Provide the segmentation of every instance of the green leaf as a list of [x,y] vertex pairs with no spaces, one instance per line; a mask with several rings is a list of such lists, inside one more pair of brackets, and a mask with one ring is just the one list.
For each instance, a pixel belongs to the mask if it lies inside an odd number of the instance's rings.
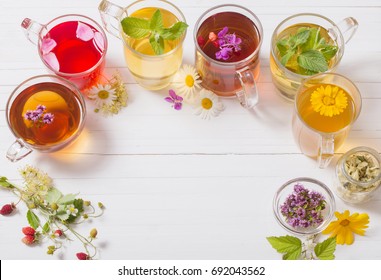
[[37,215],[35,214],[30,210],[28,210],[27,215],[27,219],[29,224],[32,228],[37,229],[39,227],[40,223],[40,221]]
[[77,195],[78,194],[68,194],[60,198],[57,202],[59,204],[69,204],[73,203],[74,200]]
[[50,230],[50,223],[48,222],[46,222],[43,227],[42,229],[43,233],[48,233]]
[[288,50],[285,55],[281,57],[281,61],[280,61],[283,66],[285,66],[290,59],[295,53],[296,52],[292,50]]
[[132,17],[125,17],[121,22],[122,27],[124,32],[129,36],[137,39],[145,37],[149,35],[151,31],[150,26],[150,21],[144,19]]
[[156,33],[157,34],[152,34],[150,38],[149,37],[149,41],[156,55],[160,55],[163,54],[164,50],[164,41],[163,37]]
[[163,29],[163,22],[162,15],[159,9],[157,9],[153,15],[150,22],[150,29],[159,32]]
[[267,237],[267,239],[273,248],[279,253],[283,253],[283,259],[286,260],[296,260],[300,257],[302,250],[302,243],[300,239],[292,236],[286,235],[288,236],[273,237],[275,236],[269,237]]
[[318,44],[320,37],[320,27],[318,28],[310,28],[310,35],[307,41],[303,44],[302,49],[303,51],[307,51],[313,49],[315,49]]
[[180,38],[183,34],[187,28],[189,26],[184,22],[177,22],[169,28],[164,28],[162,32],[161,33],[162,38],[166,40],[174,40]]
[[306,29],[298,33],[294,36],[292,38],[293,46],[291,47],[296,48],[298,46],[303,44],[307,42],[307,41],[310,36],[310,30]]
[[325,57],[326,61],[328,61],[335,56],[338,50],[339,49],[335,46],[331,46],[327,45],[326,47],[320,50],[320,51],[323,55]]
[[13,184],[9,183],[7,178],[5,177],[0,177],[0,186],[6,188],[11,189],[15,188]]
[[324,72],[328,70],[328,65],[322,53],[316,50],[310,50],[300,54],[297,59],[299,65],[303,68],[311,71],[318,72]]
[[45,200],[46,198],[46,201],[50,204],[55,203],[62,197],[62,193],[57,189],[55,188],[53,188],[49,190],[47,194]]
[[317,257],[321,260],[333,260],[335,257],[334,253],[336,249],[336,237],[331,237],[322,242],[317,244],[314,249],[314,251]]
[[286,40],[281,40],[277,42],[276,45],[279,52],[280,57],[283,57],[286,53],[288,49]]

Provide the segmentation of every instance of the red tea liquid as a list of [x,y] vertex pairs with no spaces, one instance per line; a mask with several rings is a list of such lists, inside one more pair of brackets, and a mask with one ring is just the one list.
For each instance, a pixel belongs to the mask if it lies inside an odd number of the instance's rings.
[[[234,12],[221,12],[207,18],[200,26],[197,32],[197,38],[203,37],[206,44],[199,45],[203,53],[196,52],[196,68],[202,78],[202,85],[206,88],[222,96],[232,96],[237,90],[241,89],[241,85],[238,79],[235,78],[235,70],[244,67],[249,67],[253,73],[254,77],[257,77],[259,73],[259,52],[252,56],[258,47],[261,39],[257,28],[253,21],[244,15]],[[209,33],[213,32],[217,35],[224,27],[228,27],[228,33],[234,34],[242,40],[240,46],[241,50],[238,52],[234,52],[228,60],[222,60],[216,59],[216,54],[220,49],[209,40]],[[224,63],[223,65],[214,63],[214,61]],[[249,58],[250,57],[249,61],[244,61]]]
[[[59,144],[63,142],[77,132],[81,123],[82,113],[81,103],[74,93],[68,88],[60,84],[51,82],[46,82],[33,85],[27,88],[20,93],[13,102],[10,109],[9,118],[10,124],[15,134],[26,142],[32,145],[47,147]],[[53,121],[49,124],[38,124],[24,117],[28,111],[34,111],[39,105],[46,106],[46,113],[50,113],[54,116]]]
[[104,39],[102,33],[92,26],[86,23],[79,21],[66,21],[55,26],[43,37],[40,49],[44,61],[56,72],[60,72],[59,74],[75,83],[81,89],[95,84],[99,75],[104,67],[104,62],[90,72],[79,76],[67,76],[64,74],[75,74],[87,71],[95,66],[101,59],[105,50],[104,47]]

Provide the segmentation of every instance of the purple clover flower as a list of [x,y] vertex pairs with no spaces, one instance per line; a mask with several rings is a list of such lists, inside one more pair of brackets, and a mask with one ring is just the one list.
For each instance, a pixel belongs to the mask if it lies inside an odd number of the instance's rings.
[[24,118],[25,119],[31,121],[37,127],[41,127],[46,124],[50,124],[53,122],[54,118],[54,114],[46,112],[46,106],[42,105],[38,105],[35,110],[31,111],[29,110],[25,113]]
[[294,186],[294,191],[287,197],[285,201],[280,207],[281,214],[285,217],[287,223],[293,227],[298,227],[307,228],[311,226],[319,226],[323,221],[322,211],[326,208],[326,203],[325,199],[323,195],[315,191],[311,191],[305,188],[302,184],[299,183]]
[[221,51],[216,52],[216,59],[228,60],[233,54],[234,53],[239,52],[241,49],[240,44],[242,43],[242,39],[236,36],[234,32],[233,34],[228,33],[228,27],[224,27],[218,34],[218,43],[220,50]]
[[173,89],[169,90],[169,97],[167,97],[164,99],[168,102],[173,104],[172,107],[176,110],[181,110],[182,106],[183,97],[177,95]]

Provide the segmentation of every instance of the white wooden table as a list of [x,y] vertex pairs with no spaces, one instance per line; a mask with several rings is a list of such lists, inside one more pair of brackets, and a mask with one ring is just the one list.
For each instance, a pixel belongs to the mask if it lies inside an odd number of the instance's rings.
[[[6,176],[16,183],[21,183],[18,169],[29,163],[47,172],[54,180],[56,186],[64,193],[80,193],[81,197],[95,202],[101,201],[108,207],[103,217],[79,228],[84,234],[94,227],[98,228],[98,242],[101,259],[281,259],[280,255],[274,251],[266,240],[266,236],[288,234],[277,224],[272,211],[272,199],[277,188],[289,179],[302,176],[313,177],[332,187],[335,163],[342,153],[356,146],[365,145],[381,151],[381,4],[379,0],[305,1],[238,0],[233,2],[249,8],[258,16],[264,26],[264,39],[261,51],[260,102],[253,112],[246,111],[233,99],[223,100],[226,110],[218,117],[206,122],[194,115],[190,106],[186,106],[180,111],[175,111],[163,100],[169,89],[156,92],[147,91],[136,84],[125,66],[121,41],[108,34],[107,74],[118,68],[122,74],[129,93],[129,105],[118,116],[107,118],[92,112],[90,102],[85,130],[74,146],[53,154],[43,154],[36,152],[17,163],[10,163],[4,155],[14,139],[6,123],[4,110],[8,96],[19,83],[32,76],[47,73],[37,53],[37,48],[26,40],[19,24],[27,16],[43,24],[57,16],[70,13],[84,14],[101,23],[97,8],[99,0],[0,0],[0,6],[0,175]],[[315,161],[302,155],[294,143],[291,132],[291,113],[294,107],[278,95],[271,81],[269,66],[270,39],[273,30],[282,19],[299,12],[320,13],[337,22],[348,16],[356,17],[360,25],[354,37],[346,47],[338,72],[352,79],[361,91],[363,99],[362,112],[347,140],[327,169],[319,169]],[[75,253],[83,249],[79,242],[68,243],[62,254],[51,257],[46,254],[46,244],[30,248],[19,241],[22,237],[21,228],[27,225],[24,206],[20,206],[16,214],[11,217],[0,216],[0,259],[75,259]],[[337,246],[336,259],[381,259],[381,192],[374,200],[362,206],[354,207],[337,200],[337,210],[341,212],[347,209],[358,212],[367,212],[370,216],[370,225],[365,237],[357,236],[353,246]],[[185,42],[184,63],[194,64],[193,26],[200,14],[210,7],[230,1],[172,0],[182,10],[190,26]],[[4,191],[0,191],[0,205],[16,199]],[[132,1],[114,0],[114,3],[124,6]]]

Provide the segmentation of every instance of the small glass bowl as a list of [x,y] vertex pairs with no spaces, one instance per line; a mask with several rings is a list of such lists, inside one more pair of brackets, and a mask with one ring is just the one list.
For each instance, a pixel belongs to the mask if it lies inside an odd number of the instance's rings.
[[[273,208],[274,214],[276,219],[283,228],[291,233],[299,235],[312,235],[317,234],[324,230],[330,222],[333,217],[335,209],[335,200],[334,196],[332,192],[326,185],[319,181],[311,178],[304,177],[300,177],[288,181],[282,185],[276,193],[273,200]],[[306,228],[302,227],[294,227],[288,224],[285,218],[281,212],[281,207],[284,203],[290,194],[294,193],[294,186],[298,183],[302,185],[310,191],[315,191],[319,193],[324,196],[326,203],[325,208],[322,212],[323,221],[320,225],[316,226],[311,226]]]

